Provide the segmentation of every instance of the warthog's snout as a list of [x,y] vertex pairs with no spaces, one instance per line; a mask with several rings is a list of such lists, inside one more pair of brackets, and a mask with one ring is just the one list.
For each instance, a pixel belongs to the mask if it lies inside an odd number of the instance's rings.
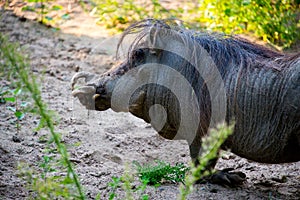
[[[110,108],[110,96],[107,88],[106,87],[108,80],[107,76],[103,75],[104,76],[97,76],[93,74],[86,72],[79,72],[74,75],[71,81],[72,94],[73,96],[78,98],[81,104],[85,106],[87,109],[92,110],[97,110],[101,111],[106,110]],[[76,87],[75,85],[79,82],[80,79],[84,79],[84,84],[85,85]]]

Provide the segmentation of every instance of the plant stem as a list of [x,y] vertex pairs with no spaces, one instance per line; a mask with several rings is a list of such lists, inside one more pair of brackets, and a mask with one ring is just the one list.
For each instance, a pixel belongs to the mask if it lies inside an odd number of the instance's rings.
[[43,120],[45,121],[50,132],[53,138],[57,148],[62,157],[63,161],[67,168],[69,173],[71,174],[79,194],[79,199],[84,200],[85,196],[79,182],[78,177],[73,168],[66,149],[64,145],[61,142],[59,136],[55,131],[53,122],[51,117],[48,113],[46,106],[43,102],[41,97],[41,93],[39,89],[35,79],[33,75],[29,73],[30,69],[29,68],[29,63],[25,62],[23,56],[17,52],[18,46],[14,45],[8,43],[5,37],[0,34],[0,46],[3,54],[9,63],[8,66],[12,66],[13,70],[15,71],[18,78],[20,78],[21,82],[24,86],[30,93],[33,100],[38,109],[38,112]]

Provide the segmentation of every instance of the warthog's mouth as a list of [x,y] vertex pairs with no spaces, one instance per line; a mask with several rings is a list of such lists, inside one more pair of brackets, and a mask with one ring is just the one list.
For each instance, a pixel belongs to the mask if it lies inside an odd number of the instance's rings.
[[72,91],[72,93],[73,96],[78,98],[81,104],[85,106],[87,109],[91,110],[95,110],[95,101],[93,97],[95,94],[95,88],[92,86],[83,86],[79,88],[74,89],[76,90]]
[[111,106],[110,98],[106,95],[95,94],[94,96],[93,94],[93,99],[95,103],[95,110],[102,111],[109,109]]
[[[97,94],[97,88],[96,83],[99,82],[99,77],[98,77],[93,74],[85,72],[80,72],[76,74],[72,78],[71,82],[72,94],[73,96],[78,98],[81,104],[85,106],[87,109],[92,110],[97,110],[101,111],[106,110],[110,108],[110,99],[107,94]],[[75,87],[79,79],[83,79],[82,78],[85,80],[86,85],[78,87]]]

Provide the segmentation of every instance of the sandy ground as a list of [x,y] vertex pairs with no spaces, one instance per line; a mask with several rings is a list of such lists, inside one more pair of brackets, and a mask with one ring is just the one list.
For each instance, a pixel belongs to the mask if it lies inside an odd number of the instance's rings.
[[[89,112],[71,97],[70,80],[77,71],[87,71],[99,74],[110,68],[113,63],[113,50],[112,46],[117,40],[113,38],[104,30],[100,27],[95,25],[94,18],[83,12],[80,6],[74,4],[72,8],[75,17],[61,24],[61,31],[54,31],[34,21],[18,17],[10,11],[1,10],[0,23],[0,31],[8,36],[10,40],[19,42],[29,52],[33,71],[42,79],[41,86],[43,99],[49,104],[49,108],[55,110],[60,116],[60,122],[56,128],[63,136],[63,140],[67,146],[72,160],[88,199],[94,199],[97,194],[101,194],[102,199],[108,199],[109,189],[106,184],[111,181],[111,176],[121,176],[125,165],[135,160],[141,163],[148,163],[158,159],[174,164],[178,162],[189,163],[190,159],[186,141],[169,141],[162,138],[147,124],[127,113],[115,113],[110,110],[103,112]],[[230,155],[220,159],[216,168],[221,169],[227,167],[231,167],[247,174],[247,182],[239,188],[230,188],[209,184],[197,184],[189,199],[285,199],[300,199],[300,162],[280,165],[260,164],[249,161],[232,154],[227,154]],[[25,188],[25,184],[17,175],[17,164],[24,161],[35,167],[40,160],[47,143],[40,141],[41,136],[49,134],[45,129],[37,132],[33,131],[39,120],[34,116],[27,115],[21,122],[21,131],[17,133],[13,120],[13,116],[6,108],[6,104],[0,104],[0,199],[26,199],[32,193]],[[178,192],[178,184],[165,184],[157,188],[149,187],[145,190],[151,199],[176,199]],[[1,85],[7,85],[10,83],[1,77]]]

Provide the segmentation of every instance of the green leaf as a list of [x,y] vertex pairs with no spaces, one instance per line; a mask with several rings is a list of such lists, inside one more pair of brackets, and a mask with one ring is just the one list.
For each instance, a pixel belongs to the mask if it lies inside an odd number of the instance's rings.
[[43,118],[41,118],[39,122],[38,128],[37,126],[35,129],[35,131],[38,131],[43,128],[47,125],[46,122],[47,121]]
[[54,168],[50,167],[49,170],[49,172],[55,172],[58,171]]
[[227,9],[226,8],[224,12],[226,16],[231,16],[231,10],[232,9],[228,8]]
[[142,196],[142,200],[149,200],[149,196],[146,194],[145,194]]
[[7,106],[7,109],[11,111],[16,112],[16,108],[9,106]]
[[16,98],[14,97],[5,97],[7,98],[2,98],[6,101],[11,102],[15,102],[16,100]]
[[49,163],[49,162],[51,159],[51,157],[47,156],[43,156],[43,159],[45,163]]
[[0,91],[0,96],[3,96],[9,93],[8,88],[1,88]]
[[18,110],[14,113],[16,117],[20,120],[22,120],[25,116],[26,115],[22,112]]
[[15,88],[17,89],[13,90],[13,94],[16,96],[20,95],[22,91],[22,89],[20,88]]
[[109,198],[109,200],[113,200],[116,194],[114,193],[110,193]]
[[48,16],[45,16],[45,19],[49,21],[53,20],[53,18]]
[[71,177],[66,177],[61,183],[65,185],[68,184],[73,184],[74,183],[73,179],[69,178]]
[[102,194],[98,193],[95,198],[95,200],[100,200],[101,196],[101,195]]
[[38,142],[41,143],[46,143],[48,140],[49,139],[45,136],[41,136],[38,138]]
[[52,8],[52,10],[57,11],[58,10],[62,10],[63,8],[63,6],[59,5],[53,5]]
[[54,32],[56,32],[60,30],[60,28],[58,27],[53,27],[50,29]]
[[242,4],[244,5],[242,6],[246,6],[250,4],[251,2],[251,0],[243,0]]
[[65,20],[71,19],[70,18],[69,14],[65,13],[67,14],[62,15],[61,18]]
[[23,6],[21,10],[24,11],[29,11],[34,12],[35,10],[35,8],[31,6],[24,6],[24,8]]
[[28,104],[28,102],[23,102],[19,105],[22,107],[26,107]]

